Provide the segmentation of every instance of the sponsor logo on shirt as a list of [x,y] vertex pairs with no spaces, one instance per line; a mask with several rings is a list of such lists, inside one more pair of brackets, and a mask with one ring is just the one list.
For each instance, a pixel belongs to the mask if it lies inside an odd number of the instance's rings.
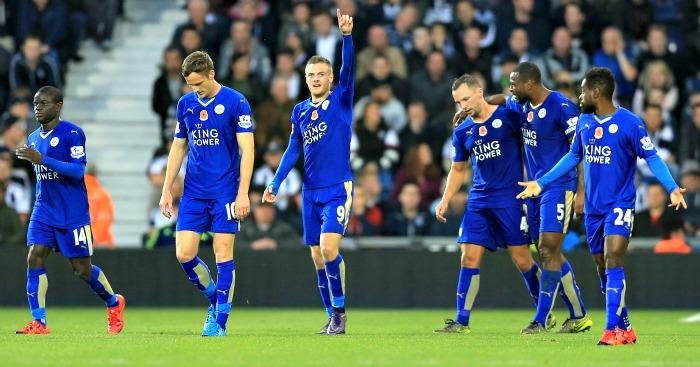
[[501,156],[500,142],[496,140],[489,142],[483,142],[480,140],[478,140],[472,150],[474,157],[473,161],[477,162]]
[[308,124],[306,129],[303,133],[303,137],[305,145],[309,145],[318,141],[322,139],[325,135],[325,131],[327,130],[327,126],[326,122],[320,122],[318,125]]
[[533,147],[537,147],[537,133],[535,130],[531,130],[526,128],[522,128],[523,140],[525,144]]
[[70,154],[72,158],[77,159],[82,157],[85,156],[84,147],[82,146],[72,146],[70,149],[71,153]]
[[612,149],[608,146],[602,146],[592,144],[594,145],[585,145],[584,149],[585,153],[585,161],[588,163],[606,164],[610,164],[611,160],[611,155]]

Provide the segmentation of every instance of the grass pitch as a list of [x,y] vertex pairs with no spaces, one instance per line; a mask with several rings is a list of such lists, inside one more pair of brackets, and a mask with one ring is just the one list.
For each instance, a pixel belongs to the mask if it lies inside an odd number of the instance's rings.
[[[700,323],[686,324],[678,320],[694,312],[639,311],[631,310],[631,319],[639,338],[636,346],[604,347],[594,345],[603,330],[604,313],[600,311],[591,312],[595,323],[592,332],[570,335],[552,333],[525,337],[518,334],[520,328],[526,325],[532,315],[530,310],[476,310],[471,319],[472,334],[434,335],[431,330],[441,326],[443,319],[453,315],[453,310],[383,310],[349,309],[348,334],[339,336],[321,336],[313,334],[325,322],[324,313],[314,310],[272,309],[235,309],[229,320],[229,336],[225,338],[204,338],[199,335],[206,309],[126,308],[126,327],[120,336],[106,334],[106,315],[103,308],[62,308],[54,307],[47,310],[52,334],[48,336],[15,335],[14,331],[30,320],[28,310],[16,308],[0,308],[0,366],[7,366],[231,366],[311,366],[328,367],[351,366],[677,366],[700,366]],[[559,325],[567,317],[564,310],[557,311]]]

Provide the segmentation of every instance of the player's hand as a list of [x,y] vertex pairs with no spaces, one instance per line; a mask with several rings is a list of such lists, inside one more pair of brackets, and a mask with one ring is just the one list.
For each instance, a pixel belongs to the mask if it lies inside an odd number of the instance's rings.
[[338,25],[340,30],[343,35],[349,35],[352,33],[353,25],[353,18],[350,16],[341,14],[340,8],[336,8],[336,13],[338,21]]
[[521,199],[525,199],[537,196],[542,192],[542,189],[536,181],[529,181],[527,182],[518,182],[518,185],[525,188],[522,192],[517,195],[516,198]]
[[455,114],[452,121],[453,127],[456,127],[464,121],[469,114],[469,110],[459,109]]
[[172,205],[173,199],[172,194],[168,191],[163,191],[159,204],[159,205],[161,212],[165,217],[170,219],[172,217],[173,211]]
[[574,197],[574,212],[575,216],[579,216],[583,215],[584,205],[584,193],[580,192],[582,193],[577,192]]
[[440,202],[436,208],[436,213],[435,213],[437,220],[443,223],[447,221],[446,217],[444,216],[448,209],[449,203],[450,202],[443,199]]
[[16,149],[16,155],[18,158],[32,162],[34,164],[40,164],[43,158],[39,151],[24,144]]
[[238,194],[235,201],[234,210],[234,214],[237,220],[241,221],[247,218],[250,213],[250,200],[247,194]]
[[262,202],[264,203],[268,202],[273,204],[276,200],[276,196],[273,192],[273,187],[271,183],[265,190],[262,196]]
[[685,200],[683,195],[686,191],[686,189],[684,188],[677,188],[670,194],[671,204],[667,206],[670,207],[674,207],[677,211],[681,206],[685,209],[687,209],[687,204]]

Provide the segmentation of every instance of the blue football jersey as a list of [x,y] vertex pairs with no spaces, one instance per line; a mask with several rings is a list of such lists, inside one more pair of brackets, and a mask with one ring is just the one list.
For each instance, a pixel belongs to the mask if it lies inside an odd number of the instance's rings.
[[187,139],[189,149],[184,186],[185,195],[202,199],[226,198],[235,196],[240,176],[240,163],[241,157],[236,137],[236,133],[250,133],[254,131],[250,105],[242,94],[223,85],[217,95],[207,100],[199,99],[196,93],[192,92],[181,97],[177,106],[177,124],[175,138]]
[[[59,228],[71,228],[85,225],[90,223],[89,210],[86,188],[83,177],[77,178],[62,175],[41,164],[34,164],[33,168],[37,177],[35,205],[32,212],[31,219]],[[28,138],[27,144],[40,152],[43,156],[50,157],[63,162],[87,164],[85,146],[86,138],[82,128],[70,122],[62,120],[50,131],[43,132],[40,128],[34,131]]]
[[570,151],[578,161],[583,160],[585,185],[585,213],[590,214],[608,214],[611,208],[634,208],[636,195],[635,184],[636,163],[638,158],[646,158],[657,153],[642,120],[631,112],[623,108],[619,108],[613,115],[601,119],[593,114],[582,114],[579,119],[574,140]]
[[303,144],[304,166],[303,189],[313,189],[325,187],[352,180],[352,173],[350,165],[350,144],[351,138],[354,79],[354,53],[352,37],[348,35],[343,37],[342,62],[338,84],[324,101],[317,103],[312,103],[310,98],[298,103],[294,108],[291,115],[292,130],[289,144]]
[[[522,130],[527,171],[530,180],[538,179],[549,171],[570,149],[569,141],[574,135],[579,112],[576,105],[559,92],[552,91],[539,106],[532,106],[530,102],[520,103],[512,95],[507,98],[506,106],[511,110],[519,113]],[[572,170],[551,184],[551,188],[558,188],[575,191],[577,184],[577,170]]]
[[523,181],[523,163],[521,151],[521,134],[518,114],[500,105],[489,119],[480,123],[469,117],[456,128],[453,133],[452,143],[454,149],[453,162],[463,162],[471,158],[473,167],[473,184],[469,194],[469,206],[477,208],[503,208],[523,204],[516,197],[519,191],[518,181]]

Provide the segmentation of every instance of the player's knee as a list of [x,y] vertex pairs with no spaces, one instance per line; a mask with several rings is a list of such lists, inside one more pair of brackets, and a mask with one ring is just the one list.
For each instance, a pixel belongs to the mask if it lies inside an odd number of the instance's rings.
[[480,264],[480,258],[477,256],[473,254],[467,253],[462,253],[461,258],[461,266],[465,268],[478,268]]
[[337,248],[328,247],[324,246],[321,246],[321,253],[324,261],[331,261],[335,259],[338,255],[339,252]]
[[606,269],[621,267],[623,264],[623,258],[621,254],[618,254],[614,252],[609,252],[605,254],[605,265]]
[[177,250],[176,248],[176,256],[177,260],[181,263],[185,263],[191,261],[196,255],[196,254],[188,252],[178,248]]
[[517,256],[513,256],[512,259],[516,267],[522,272],[526,272],[530,270],[534,264],[534,261],[528,252],[527,256],[521,255]]
[[42,257],[31,251],[30,251],[27,257],[27,264],[28,268],[32,269],[36,269],[41,268],[44,266],[44,261],[43,257]]
[[92,270],[91,266],[88,266],[84,264],[73,264],[73,266],[74,274],[83,280],[87,282],[89,282],[91,278],[92,274]]

